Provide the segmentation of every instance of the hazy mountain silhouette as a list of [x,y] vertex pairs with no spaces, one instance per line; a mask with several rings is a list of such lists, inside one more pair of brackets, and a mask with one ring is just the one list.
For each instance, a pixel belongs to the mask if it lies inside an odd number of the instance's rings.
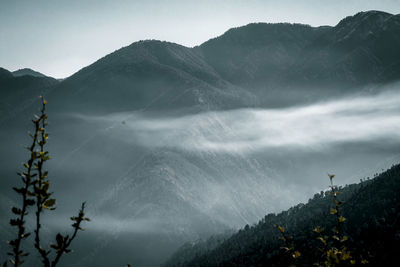
[[206,42],[195,49],[202,52],[206,61],[218,71],[223,78],[256,94],[268,104],[275,102],[277,97],[285,103],[292,104],[301,100],[318,98],[358,91],[367,85],[389,82],[400,78],[400,52],[397,48],[400,44],[400,16],[376,11],[362,12],[344,19],[334,27],[326,26],[316,28],[307,25],[293,24],[277,24],[257,23],[229,30],[221,36]]
[[29,68],[24,68],[16,71],[13,71],[12,73],[14,77],[25,76],[25,75],[37,77],[49,77],[39,72],[33,70]]
[[280,106],[361,91],[366,86],[389,82],[400,78],[400,54],[399,50],[400,16],[376,11],[356,13],[356,15],[343,20],[334,27],[315,27],[297,24],[276,24],[258,23],[232,29],[221,36],[210,40],[195,48],[189,48],[176,44],[157,41],[143,41],[131,44],[108,55],[63,81],[49,97],[61,108],[85,112],[96,112],[119,111],[138,109],[174,110],[184,108],[198,110],[258,106]]
[[252,99],[245,90],[238,88],[223,80],[219,76],[204,60],[195,50],[171,43],[156,41],[141,41],[119,50],[99,60],[68,78],[49,96],[50,100],[57,102],[59,106],[64,106],[69,109],[85,112],[90,111],[106,112],[111,111],[120,111],[142,109],[172,109],[187,108],[196,109],[229,107],[238,103],[251,103]]
[[[390,82],[400,78],[400,53],[398,48],[400,44],[400,16],[376,11],[362,12],[344,19],[335,26],[312,27],[307,25],[282,23],[277,24],[259,23],[231,29],[219,37],[210,40],[195,48],[189,48],[176,44],[151,40],[137,42],[113,52],[61,82],[49,96],[59,109],[83,112],[100,112],[148,109],[153,110],[174,110],[185,108],[196,110],[262,106],[281,106],[362,91],[367,86]],[[33,71],[21,70],[18,75],[26,72],[33,76]]]
[[[22,72],[20,72],[16,75],[3,68],[0,68],[0,92],[1,96],[0,101],[0,122],[11,117],[16,116],[22,111],[30,106],[39,96],[48,92],[58,84],[57,80],[53,78],[45,76],[40,76],[28,74],[20,75]],[[22,69],[23,73],[31,73],[35,71],[24,69]]]

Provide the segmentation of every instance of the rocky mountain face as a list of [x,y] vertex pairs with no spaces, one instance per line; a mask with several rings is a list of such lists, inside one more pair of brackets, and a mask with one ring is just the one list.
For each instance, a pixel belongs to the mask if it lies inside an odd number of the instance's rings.
[[[51,78],[28,75],[16,76],[0,68],[0,87],[1,99],[0,126],[4,129],[0,134],[1,146],[8,153],[0,162],[5,185],[14,183],[11,177],[25,157],[21,144],[26,144],[25,135],[31,115],[37,112],[39,105],[37,96],[44,93],[48,101],[51,136],[49,148],[52,158],[49,168],[54,175],[54,189],[61,203],[69,203],[57,209],[61,217],[74,212],[80,201],[87,200],[93,224],[88,226],[88,236],[79,246],[84,250],[68,263],[84,266],[97,266],[115,254],[114,246],[118,248],[119,258],[108,263],[123,265],[131,258],[132,265],[146,266],[157,265],[183,241],[256,222],[268,210],[285,208],[292,195],[285,187],[275,163],[280,159],[284,170],[295,164],[297,158],[290,160],[278,151],[272,161],[262,154],[251,156],[238,153],[216,153],[213,149],[197,151],[170,148],[168,144],[155,146],[135,143],[137,136],[145,135],[135,125],[137,116],[181,117],[213,110],[227,110],[252,107],[267,108],[297,105],[370,90],[379,90],[379,85],[400,79],[400,16],[380,12],[363,12],[343,20],[334,27],[314,27],[296,24],[253,24],[229,30],[224,34],[197,47],[189,48],[176,44],[158,41],[140,41],[115,51],[60,82]],[[194,121],[198,128],[188,130],[187,135],[201,138],[200,131],[213,133],[215,129],[206,127],[203,120]],[[229,130],[229,124],[222,122],[219,117],[210,115],[204,119],[214,126]],[[152,257],[155,245],[159,257]],[[0,191],[10,198],[10,192]],[[283,191],[285,198],[279,199]]]

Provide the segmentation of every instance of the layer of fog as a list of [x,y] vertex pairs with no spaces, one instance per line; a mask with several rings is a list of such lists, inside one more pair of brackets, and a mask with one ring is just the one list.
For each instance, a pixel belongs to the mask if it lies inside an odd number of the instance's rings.
[[126,142],[148,147],[170,147],[185,150],[193,150],[234,153],[246,153],[273,148],[286,149],[319,150],[347,142],[366,142],[382,140],[386,144],[400,142],[400,94],[392,91],[373,96],[365,96],[351,99],[347,98],[305,106],[280,109],[242,109],[238,110],[209,112],[193,115],[178,117],[151,116],[139,113],[119,113],[104,117],[79,117],[91,122],[95,121],[107,126],[106,130],[112,132],[112,136]]
[[[88,125],[96,125],[97,129],[85,139],[70,153],[75,154],[98,136],[105,136],[109,144],[118,144],[120,155],[129,155],[129,147],[142,147],[142,151],[158,151],[164,148],[190,153],[230,155],[237,155],[244,158],[254,156],[260,164],[268,164],[274,171],[266,175],[266,183],[273,187],[272,180],[280,190],[269,193],[276,199],[276,206],[268,204],[264,212],[275,212],[305,200],[315,192],[321,190],[326,183],[323,178],[327,172],[333,171],[341,175],[339,183],[351,183],[388,167],[399,159],[400,133],[400,92],[388,91],[378,95],[351,97],[316,103],[308,106],[300,106],[282,109],[244,109],[225,111],[215,111],[183,116],[168,116],[161,114],[148,114],[139,112],[121,113],[100,117],[73,114],[72,116]],[[117,179],[131,179],[132,165]],[[98,163],[102,154],[94,155]],[[120,193],[113,184],[114,195]],[[119,163],[115,163],[121,170]],[[104,197],[103,202],[108,200]]]
[[[400,134],[400,92],[392,91],[376,95],[352,97],[283,109],[247,109],[206,112],[197,114],[176,116],[141,112],[118,113],[100,117],[75,114],[49,114],[49,148],[52,159],[48,163],[52,181],[51,186],[59,205],[47,224],[50,228],[69,229],[68,218],[76,212],[81,201],[88,201],[88,216],[94,220],[87,224],[85,234],[92,236],[101,235],[102,240],[112,236],[117,240],[127,234],[148,236],[170,230],[159,224],[167,219],[159,218],[170,211],[161,214],[156,208],[153,214],[147,213],[141,217],[137,215],[137,206],[143,207],[152,200],[153,194],[140,199],[141,195],[130,191],[136,181],[152,179],[156,183],[162,180],[164,175],[179,173],[183,166],[194,166],[193,170],[181,171],[179,178],[187,174],[187,179],[198,192],[194,192],[208,201],[199,201],[194,204],[207,206],[210,217],[220,210],[229,212],[242,205],[241,212],[260,204],[258,217],[248,223],[253,223],[269,212],[278,212],[300,202],[304,202],[316,192],[325,189],[328,183],[326,172],[334,172],[337,176],[337,183],[344,184],[354,182],[399,162]],[[22,146],[28,139],[24,129],[5,129],[1,134],[1,147],[8,152],[1,160],[3,177],[10,179],[9,184],[15,184],[15,172],[18,168],[17,164],[27,158]],[[245,184],[254,174],[258,174],[258,186],[265,180],[265,184],[256,189],[246,189],[237,182],[240,178]],[[232,202],[231,189],[237,189],[236,196],[245,191],[244,197]],[[10,192],[8,182],[3,181],[1,192]],[[173,217],[169,222],[178,225],[183,218]],[[81,246],[92,247],[94,241],[89,238]],[[199,187],[204,180],[211,181],[206,185]],[[255,190],[259,198],[251,202],[254,195]],[[240,165],[233,171],[229,168],[235,164]],[[220,204],[221,209],[214,209],[215,203]],[[200,180],[204,175],[208,175],[206,179]],[[125,201],[132,201],[132,207]],[[270,203],[261,199],[271,199]],[[187,165],[181,165],[188,159]]]

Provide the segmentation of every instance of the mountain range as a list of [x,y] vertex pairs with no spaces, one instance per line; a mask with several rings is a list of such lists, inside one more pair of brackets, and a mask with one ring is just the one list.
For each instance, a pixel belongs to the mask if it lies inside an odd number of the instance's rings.
[[[292,205],[323,185],[320,181],[311,186],[313,179],[345,149],[356,147],[355,152],[337,160],[342,171],[360,171],[361,176],[393,163],[397,156],[386,146],[365,159],[365,151],[353,144],[344,146],[332,154],[315,151],[308,152],[284,150],[261,151],[250,155],[236,152],[223,153],[210,149],[196,150],[169,146],[168,136],[151,138],[139,123],[151,130],[176,122],[174,118],[190,120],[196,127],[185,129],[184,134],[200,142],[205,133],[218,141],[220,129],[235,137],[235,132],[230,132],[231,122],[224,121],[218,112],[246,109],[283,109],[342,98],[377,94],[400,79],[400,16],[378,11],[368,11],[345,18],[335,26],[312,27],[308,25],[283,23],[276,24],[255,23],[229,30],[222,35],[193,48],[156,40],[139,41],[117,50],[61,81],[28,70],[12,72],[0,68],[0,128],[0,144],[6,153],[0,157],[4,189],[13,183],[17,164],[25,159],[21,146],[26,143],[25,133],[31,126],[28,120],[39,108],[39,95],[44,95],[48,101],[51,137],[49,147],[54,162],[49,165],[50,173],[54,173],[54,190],[65,204],[57,209],[60,216],[74,212],[80,200],[87,200],[94,227],[78,246],[84,250],[67,263],[79,266],[96,266],[112,258],[114,246],[119,248],[118,264],[125,264],[130,260],[133,265],[145,266],[158,265],[184,242],[257,222],[268,211],[279,211]],[[14,197],[9,191],[1,189],[0,193],[6,200]],[[355,155],[361,159],[349,167],[347,159]],[[304,176],[304,184],[291,177],[296,174]],[[375,161],[383,154],[385,163],[380,165]],[[313,174],[303,166],[315,167]],[[146,145],[136,140],[147,140]],[[108,264],[116,264],[113,258]]]
[[[166,109],[197,106],[201,108],[227,108],[276,105],[277,99],[281,99],[281,106],[333,95],[340,95],[362,89],[366,86],[394,81],[400,78],[399,61],[400,53],[397,48],[400,43],[400,16],[381,12],[360,12],[343,20],[334,27],[313,27],[297,24],[275,24],[257,23],[229,30],[221,36],[210,40],[197,47],[189,48],[172,43],[156,41],[142,41],[120,49],[71,76],[61,85],[58,94],[71,98],[69,106],[75,97],[90,105],[100,105],[111,110],[124,110],[139,109],[151,104],[155,109],[166,108]],[[133,102],[121,103],[121,98],[134,99],[141,104]],[[109,88],[114,88],[110,99]]]
[[[231,29],[222,35],[193,48],[185,47],[177,44],[152,40],[137,42],[116,51],[102,58],[56,85],[48,97],[57,103],[60,108],[86,112],[111,112],[144,109],[160,109],[167,110],[185,108],[199,110],[244,107],[277,106],[298,104],[303,101],[311,101],[331,95],[335,96],[367,90],[366,87],[395,81],[400,78],[400,53],[397,48],[400,43],[400,16],[377,11],[361,12],[342,20],[335,26],[312,27],[308,25],[283,23],[277,24],[257,23]],[[1,88],[11,87],[3,82]],[[5,77],[5,69],[1,75]]]

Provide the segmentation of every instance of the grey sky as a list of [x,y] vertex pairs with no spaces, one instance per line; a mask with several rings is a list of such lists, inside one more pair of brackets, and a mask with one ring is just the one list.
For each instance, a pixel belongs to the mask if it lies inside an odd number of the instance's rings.
[[189,46],[194,46],[221,34],[231,27],[240,26],[252,22],[296,22],[314,25],[334,25],[345,16],[372,9],[385,11],[396,14],[400,13],[400,0],[249,0],[93,0],[0,0],[0,66],[13,71],[20,68],[29,67],[54,77],[65,77],[90,64],[99,58],[121,47],[142,39],[157,39],[170,41]]

